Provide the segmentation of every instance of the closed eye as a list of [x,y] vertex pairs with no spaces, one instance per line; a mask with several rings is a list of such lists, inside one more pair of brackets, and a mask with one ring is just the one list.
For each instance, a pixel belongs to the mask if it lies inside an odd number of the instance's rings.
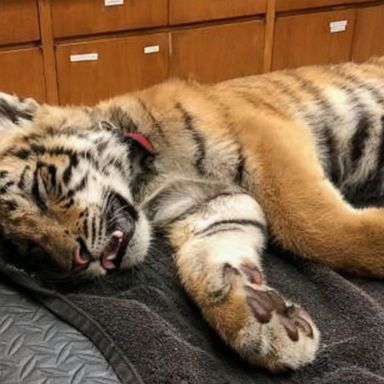
[[43,182],[39,174],[40,166],[39,168],[39,164],[33,174],[32,186],[31,191],[33,199],[36,204],[42,211],[46,211],[48,207],[47,206],[47,195],[45,187]]

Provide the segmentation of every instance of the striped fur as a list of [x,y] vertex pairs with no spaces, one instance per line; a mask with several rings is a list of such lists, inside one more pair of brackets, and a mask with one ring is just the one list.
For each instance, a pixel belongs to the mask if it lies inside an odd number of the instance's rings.
[[[149,245],[151,226],[165,232],[175,251],[174,261],[185,289],[201,309],[203,315],[229,345],[250,362],[274,371],[303,366],[314,359],[319,343],[319,332],[307,312],[268,286],[262,272],[261,257],[269,232],[284,247],[302,256],[340,270],[365,276],[384,277],[383,213],[379,207],[357,208],[351,204],[370,204],[383,196],[384,134],[384,59],[375,59],[366,63],[304,68],[233,80],[213,85],[203,85],[190,81],[172,80],[143,91],[114,98],[91,108],[64,108],[30,105],[31,102],[0,96],[0,111],[4,138],[0,145],[0,225],[5,237],[43,248],[63,274],[77,277],[104,275],[110,268],[130,266],[142,260]],[[149,138],[156,151],[155,157],[134,140],[128,138],[130,132],[139,132]]]

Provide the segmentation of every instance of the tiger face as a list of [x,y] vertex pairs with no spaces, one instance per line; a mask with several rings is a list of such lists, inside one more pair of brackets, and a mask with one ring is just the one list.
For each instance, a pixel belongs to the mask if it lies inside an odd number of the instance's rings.
[[[42,113],[28,127],[20,128],[6,134],[0,148],[0,226],[3,237],[23,245],[25,259],[31,264],[36,262],[34,255],[40,255],[37,259],[42,260],[46,269],[51,264],[51,272],[63,277],[97,277],[116,270],[129,267],[142,261],[149,247],[151,232],[149,222],[135,200],[132,191],[141,173],[149,169],[144,169],[153,155],[134,140],[124,136],[117,128],[105,121],[97,121],[88,110],[79,108],[69,110],[50,108],[47,114]],[[42,257],[36,249],[44,251]]]

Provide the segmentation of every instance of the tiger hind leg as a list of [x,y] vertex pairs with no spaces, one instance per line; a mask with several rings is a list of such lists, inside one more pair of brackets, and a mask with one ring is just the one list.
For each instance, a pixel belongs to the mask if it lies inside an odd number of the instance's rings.
[[246,143],[248,166],[257,169],[254,173],[257,177],[249,180],[250,192],[255,195],[265,212],[273,234],[283,247],[311,260],[323,263],[334,269],[362,276],[384,278],[384,208],[370,208],[358,209],[351,206],[343,197],[341,193],[326,177],[319,161],[314,145],[315,141],[308,127],[294,122],[270,118],[265,121],[259,115],[258,120],[248,118],[237,127],[239,140]]

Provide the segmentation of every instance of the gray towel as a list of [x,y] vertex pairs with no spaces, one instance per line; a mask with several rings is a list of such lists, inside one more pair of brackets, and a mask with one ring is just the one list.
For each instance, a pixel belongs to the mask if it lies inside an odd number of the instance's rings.
[[302,304],[311,314],[322,332],[321,350],[314,364],[297,371],[276,376],[247,364],[228,348],[202,318],[197,307],[187,298],[179,285],[172,265],[171,253],[160,238],[148,258],[140,268],[110,275],[103,280],[81,286],[69,293],[61,295],[35,289],[35,297],[58,315],[80,330],[94,342],[110,362],[123,383],[186,384],[198,384],[303,383],[340,384],[344,383],[363,384],[384,383],[384,290],[382,281],[347,278],[323,266],[306,261],[279,250],[270,248],[264,258],[265,270],[271,286],[277,288],[288,297]]
[[204,322],[195,306],[186,298],[175,277],[169,251],[160,242],[141,268],[119,275],[111,275],[103,282],[82,288],[78,293],[69,295],[70,300],[97,320],[124,352],[146,383],[213,383],[306,383],[384,383],[384,291],[382,282],[359,279],[347,279],[325,267],[308,262],[277,250],[265,254],[265,267],[270,284],[308,309],[317,323],[322,333],[321,351],[315,363],[302,370],[277,377],[249,366],[236,356]]

